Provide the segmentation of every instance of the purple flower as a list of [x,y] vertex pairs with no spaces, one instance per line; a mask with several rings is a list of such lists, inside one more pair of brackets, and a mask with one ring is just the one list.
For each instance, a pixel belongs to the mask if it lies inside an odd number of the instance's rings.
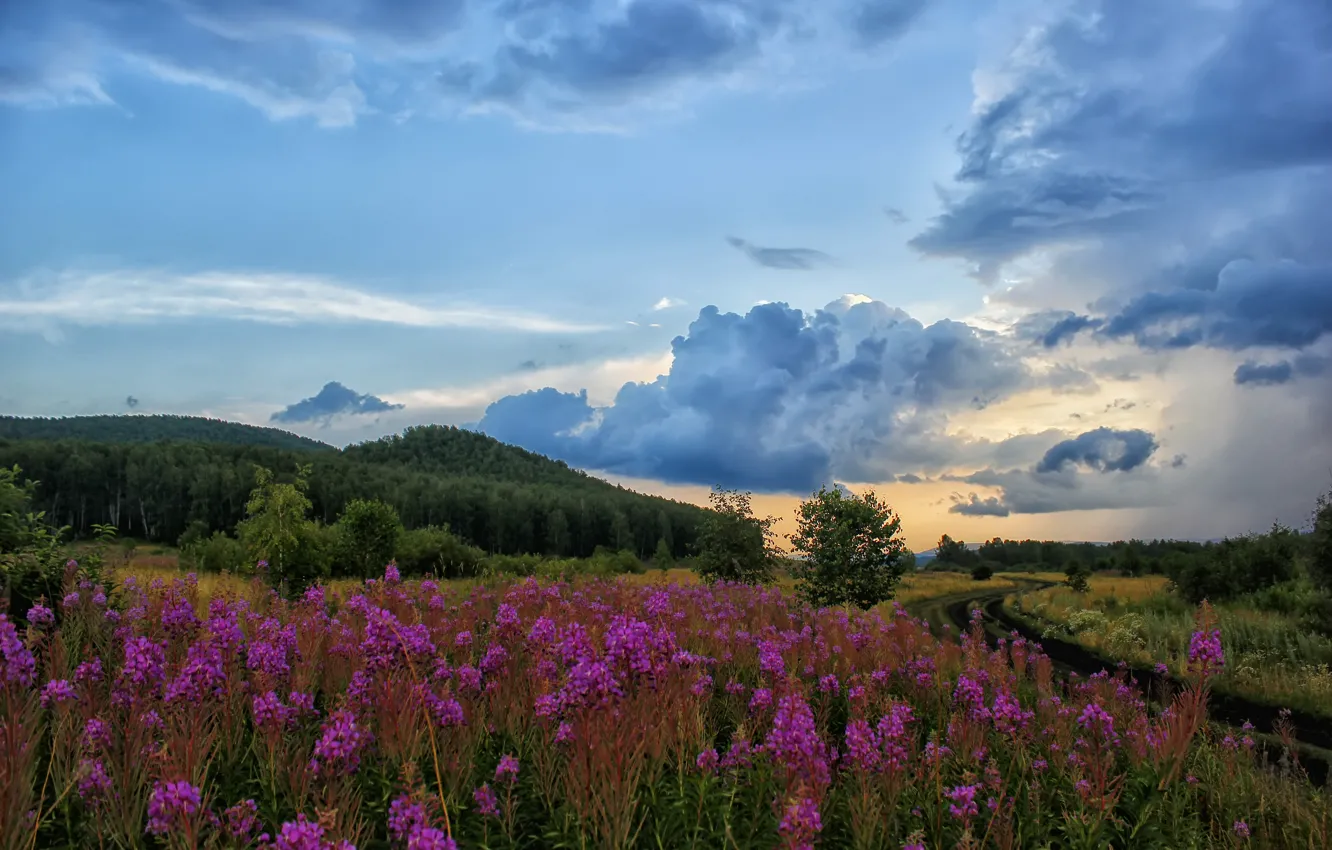
[[827,747],[819,735],[812,712],[807,702],[799,694],[782,697],[778,705],[771,728],[762,748],[773,757],[779,768],[789,777],[798,777],[818,788],[825,788],[831,780]]
[[1197,631],[1191,636],[1188,657],[1189,661],[1188,668],[1190,672],[1194,672],[1205,678],[1211,676],[1222,668],[1224,664],[1224,656],[1220,630],[1212,630],[1211,632]]
[[122,677],[136,686],[155,686],[163,678],[164,656],[164,647],[145,637],[131,637],[124,645],[125,662],[121,672]]
[[392,562],[385,566],[384,578],[384,582],[391,585],[401,583],[401,577],[400,570],[396,564]]
[[36,676],[36,660],[32,653],[18,636],[16,628],[5,613],[0,613],[0,662],[0,679],[9,683],[17,684],[23,687],[29,687],[34,683]]
[[78,591],[72,591],[64,596],[62,600],[62,607],[67,610],[77,607],[80,601],[80,595]]
[[107,748],[111,745],[111,737],[110,726],[100,718],[94,717],[87,720],[84,731],[84,743],[91,750],[97,750]]
[[80,777],[78,785],[79,796],[88,804],[95,804],[108,798],[111,787],[111,782],[100,759],[83,759],[80,764]]
[[296,821],[283,823],[273,845],[274,850],[327,850],[328,844],[323,839],[325,830],[316,822],[309,821],[302,812],[297,817]]
[[60,679],[49,681],[43,686],[40,699],[42,707],[47,708],[66,702],[76,700],[77,696],[69,680]]
[[201,804],[200,790],[189,782],[182,780],[164,783],[155,783],[148,805],[148,832],[157,835],[162,835],[181,826],[183,822],[198,812]]
[[709,748],[699,753],[696,759],[696,766],[704,774],[709,775],[715,772],[720,762],[720,758],[715,748]]
[[779,833],[787,838],[790,847],[803,849],[813,847],[813,839],[821,830],[821,819],[817,802],[809,797],[802,797],[788,803],[779,827]]
[[499,811],[497,798],[493,791],[488,784],[483,784],[474,791],[473,798],[478,808],[478,810],[483,816],[498,817],[500,813]]
[[456,842],[442,831],[433,827],[422,827],[409,833],[407,841],[407,850],[457,850]]
[[222,825],[224,832],[231,838],[246,842],[258,827],[257,804],[253,799],[248,799],[225,810]]
[[1250,826],[1243,820],[1236,820],[1233,825],[1233,830],[1236,836],[1242,839],[1248,839],[1251,834]]
[[503,781],[513,783],[517,781],[520,768],[519,760],[516,757],[506,754],[501,756],[500,760],[495,772],[495,781],[499,782]]
[[947,796],[952,802],[949,809],[951,815],[960,820],[967,821],[978,814],[978,807],[975,800],[976,794],[979,789],[979,785],[966,785],[964,786],[957,786],[947,792]]
[[55,616],[53,611],[41,602],[38,602],[31,607],[27,613],[27,619],[30,625],[36,627],[53,624],[55,621]]
[[402,795],[394,799],[390,805],[388,824],[390,833],[396,840],[401,840],[410,833],[428,824],[428,816],[424,805],[406,795]]
[[316,771],[326,768],[332,771],[343,771],[348,774],[354,773],[359,765],[359,754],[367,735],[358,727],[355,715],[347,709],[339,709],[333,713],[328,722],[324,724],[321,737],[315,746],[310,768]]

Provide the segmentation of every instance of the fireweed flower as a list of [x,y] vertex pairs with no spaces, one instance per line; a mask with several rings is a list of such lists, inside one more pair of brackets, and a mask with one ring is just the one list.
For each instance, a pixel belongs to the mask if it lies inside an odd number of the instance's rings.
[[68,680],[49,680],[42,688],[40,699],[41,705],[46,709],[62,703],[76,700],[77,696],[72,686]]
[[164,646],[141,636],[132,638],[126,642],[124,647],[125,661],[121,674],[124,679],[135,686],[155,686],[163,678],[164,654]]
[[1191,635],[1188,657],[1188,670],[1206,678],[1218,672],[1224,666],[1224,656],[1220,630],[1212,630],[1211,632],[1199,631]]
[[62,600],[62,607],[67,610],[73,609],[79,605],[80,599],[80,593],[77,591],[72,591],[64,596]]
[[79,664],[75,671],[75,681],[80,683],[85,682],[95,682],[103,680],[103,671],[101,657],[95,657],[89,661],[86,661]]
[[520,768],[519,760],[515,757],[509,754],[501,755],[494,777],[496,782],[506,782],[513,783],[517,781]]
[[80,778],[78,784],[78,793],[85,803],[93,805],[108,798],[111,788],[111,782],[100,759],[83,759],[80,764]]
[[497,798],[489,784],[483,784],[474,791],[473,796],[474,801],[478,807],[478,811],[484,816],[493,817],[498,817],[500,813],[499,811]]
[[955,818],[966,822],[978,814],[978,808],[975,799],[979,786],[975,785],[967,785],[963,786],[956,786],[947,793],[947,797],[952,801],[948,811]]
[[233,839],[247,843],[258,827],[258,810],[256,802],[252,799],[248,799],[226,809],[223,814],[221,826],[226,835]]
[[1250,828],[1246,822],[1242,820],[1238,820],[1234,822],[1233,827],[1234,834],[1241,839],[1248,839],[1251,834]]
[[36,660],[32,653],[18,636],[16,628],[5,613],[0,612],[0,668],[0,678],[5,682],[29,688],[34,683],[36,676]]
[[37,602],[28,610],[26,619],[31,626],[37,627],[54,624],[55,620],[55,616],[53,611],[41,602]]
[[310,763],[311,769],[317,772],[324,768],[334,771],[343,771],[348,774],[354,773],[359,765],[360,750],[365,742],[366,734],[358,727],[355,716],[350,710],[340,709],[335,711],[323,728],[323,732],[314,749],[314,755]]
[[714,773],[719,765],[720,759],[716,749],[710,748],[699,753],[696,759],[696,766],[704,775],[710,775]]
[[407,850],[457,850],[456,842],[439,829],[432,827],[421,827],[408,834],[407,843]]
[[821,830],[822,825],[817,801],[808,797],[802,797],[788,803],[778,830],[785,839],[785,846],[798,850],[813,850],[815,837]]
[[812,712],[807,702],[797,694],[781,698],[771,728],[762,748],[770,754],[789,778],[810,784],[820,791],[828,786],[831,780],[827,746],[819,736]]
[[100,718],[94,717],[88,719],[85,725],[83,739],[84,745],[89,749],[94,751],[111,746],[111,735],[110,726]]
[[388,823],[389,831],[394,839],[402,840],[412,831],[428,825],[429,820],[425,805],[407,795],[401,795],[393,800],[390,805]]
[[201,804],[200,790],[185,780],[164,783],[155,783],[148,805],[148,832],[157,835],[162,835],[181,826],[183,822],[198,812]]
[[396,563],[389,563],[385,568],[383,580],[387,584],[393,585],[401,582],[401,576],[400,571]]

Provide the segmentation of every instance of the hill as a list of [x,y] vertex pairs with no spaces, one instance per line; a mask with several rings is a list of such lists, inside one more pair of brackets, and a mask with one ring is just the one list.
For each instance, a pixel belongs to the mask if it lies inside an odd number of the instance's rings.
[[[632,551],[648,558],[663,539],[676,558],[689,554],[706,511],[698,506],[638,493],[478,433],[442,426],[413,427],[405,433],[341,450],[279,431],[190,417],[111,416],[76,418],[93,421],[69,427],[70,420],[8,420],[8,426],[25,439],[0,437],[0,467],[19,466],[25,477],[37,481],[36,507],[77,534],[89,534],[95,524],[107,523],[136,539],[175,543],[186,530],[231,532],[243,517],[256,466],[266,467],[289,481],[300,467],[309,465],[308,492],[316,519],[332,524],[353,499],[378,499],[393,505],[407,527],[446,526],[466,540],[492,553],[588,556],[599,546]],[[96,434],[102,439],[74,438],[67,434]]]
[[148,443],[165,441],[211,443],[247,446],[262,446],[294,450],[334,450],[330,445],[275,428],[256,426],[203,417],[157,414],[126,414],[59,417],[28,417],[0,416],[0,439],[21,440],[53,440],[70,439],[109,443]]

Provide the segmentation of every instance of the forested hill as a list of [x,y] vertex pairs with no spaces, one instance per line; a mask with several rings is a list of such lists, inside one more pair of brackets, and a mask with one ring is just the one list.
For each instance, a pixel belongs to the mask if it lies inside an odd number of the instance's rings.
[[70,439],[112,443],[147,443],[165,441],[215,443],[250,446],[264,446],[294,450],[332,450],[330,445],[283,430],[202,417],[159,414],[127,414],[123,415],[96,415],[61,417],[28,417],[0,416],[0,439],[19,440],[51,440]]
[[697,506],[636,493],[489,437],[455,428],[432,426],[410,429],[402,435],[339,450],[311,441],[290,448],[243,441],[238,435],[246,426],[216,423],[238,429],[235,434],[202,426],[190,440],[134,435],[134,424],[153,428],[158,417],[131,416],[108,426],[104,439],[0,439],[0,467],[19,466],[25,478],[37,480],[36,505],[55,524],[70,526],[76,534],[89,534],[95,524],[108,523],[135,539],[173,543],[194,523],[213,531],[232,531],[243,516],[257,465],[290,479],[300,465],[310,464],[309,493],[315,518],[331,524],[352,499],[378,499],[395,506],[406,527],[446,526],[466,540],[490,552],[588,556],[599,546],[631,550],[646,558],[663,538],[676,557],[689,553],[706,512]]

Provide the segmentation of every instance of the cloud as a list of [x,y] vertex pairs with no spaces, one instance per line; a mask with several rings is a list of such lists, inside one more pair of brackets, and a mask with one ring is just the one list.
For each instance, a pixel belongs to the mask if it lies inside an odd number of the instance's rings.
[[993,496],[982,499],[975,493],[970,493],[968,498],[964,499],[959,496],[955,497],[948,512],[968,516],[1008,517],[1011,512],[998,498]]
[[125,400],[125,406],[131,410],[137,408],[139,405],[139,399],[130,394]]
[[335,416],[370,414],[402,409],[405,405],[389,403],[373,395],[357,393],[338,382],[328,382],[316,396],[304,399],[272,414],[269,421],[283,423],[305,423],[327,421]]
[[653,305],[652,310],[659,311],[684,306],[685,302],[681,300],[668,297],[663,297]]
[[674,339],[669,371],[654,381],[625,383],[610,404],[591,404],[578,393],[537,390],[499,399],[488,407],[479,427],[489,434],[585,468],[676,483],[720,484],[764,491],[806,493],[833,480],[877,482],[949,468],[952,464],[1035,460],[1054,441],[1049,434],[1024,435],[996,442],[947,434],[950,412],[975,409],[1036,385],[1038,380],[1002,339],[958,322],[943,321],[927,326],[880,302],[843,298],[808,316],[781,303],[758,305],[742,316],[705,307],[684,336]]
[[27,277],[0,289],[0,325],[19,330],[40,330],[48,323],[92,326],[200,319],[225,319],[284,324],[333,323],[383,323],[415,327],[464,327],[560,334],[605,330],[604,326],[473,305],[443,306],[420,304],[391,296],[368,292],[319,276],[269,273],[215,272],[176,274],[155,270],[118,270],[103,272],[68,271]]
[[1313,377],[1325,374],[1330,366],[1328,358],[1306,355],[1290,360],[1283,360],[1268,364],[1264,364],[1251,360],[1242,363],[1234,372],[1234,382],[1239,385],[1249,384],[1258,385],[1278,385],[1287,383],[1298,377]]
[[900,225],[908,223],[910,219],[904,212],[897,208],[893,207],[886,207],[882,210],[889,221],[895,225]]
[[1069,465],[1082,465],[1102,472],[1129,471],[1145,463],[1157,449],[1158,445],[1153,434],[1140,429],[1122,430],[1101,427],[1060,443],[1050,449],[1036,467],[1036,472],[1048,472],[1057,471]]
[[328,128],[344,127],[378,112],[400,120],[413,115],[501,113],[528,125],[572,129],[618,129],[632,114],[677,109],[694,99],[759,81],[780,86],[783,76],[805,80],[850,40],[867,53],[904,35],[925,9],[925,0],[729,0],[701,3],[690,0],[501,0],[471,4],[460,0],[352,0],[323,4],[308,0],[144,0],[134,4],[68,0],[59,4],[22,3],[9,13],[0,40],[0,102],[23,105],[110,104],[123,75],[139,75],[240,100],[275,120],[307,120]]
[[793,270],[809,270],[831,263],[832,257],[818,250],[803,248],[775,248],[755,246],[743,239],[731,236],[727,238],[727,242],[745,254],[758,265],[774,269]]

